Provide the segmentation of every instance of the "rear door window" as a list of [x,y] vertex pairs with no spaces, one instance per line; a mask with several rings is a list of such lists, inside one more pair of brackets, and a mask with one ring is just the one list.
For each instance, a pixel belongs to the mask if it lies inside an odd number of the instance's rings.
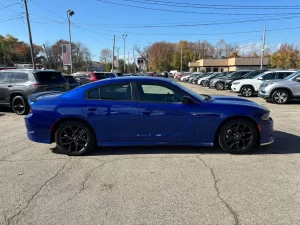
[[9,83],[11,82],[12,72],[0,72],[0,83]]
[[132,93],[132,89],[130,83],[123,83],[119,84],[116,84],[104,86],[100,87],[100,99],[107,100],[116,100],[131,101],[133,100]]
[[294,72],[279,72],[277,75],[277,79],[283,79],[293,73]]
[[28,81],[28,74],[23,72],[13,72],[12,77],[12,81],[10,82],[15,83],[24,83]]
[[68,82],[66,80],[61,73],[57,72],[50,72],[46,71],[48,72],[38,72],[34,73],[35,76],[37,81],[43,83],[64,83]]

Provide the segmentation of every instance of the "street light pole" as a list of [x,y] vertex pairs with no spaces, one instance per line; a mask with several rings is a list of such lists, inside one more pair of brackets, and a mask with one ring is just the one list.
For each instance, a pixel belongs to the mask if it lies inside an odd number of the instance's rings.
[[125,40],[127,36],[127,34],[123,34],[122,37],[124,40],[124,73],[126,73],[126,52],[125,49],[126,51],[125,46]]
[[72,75],[73,71],[73,67],[72,52],[72,48],[71,33],[71,26],[70,17],[74,15],[75,14],[74,11],[73,11],[69,9],[67,12],[68,23],[69,35],[70,52],[70,67],[71,65],[70,71]]

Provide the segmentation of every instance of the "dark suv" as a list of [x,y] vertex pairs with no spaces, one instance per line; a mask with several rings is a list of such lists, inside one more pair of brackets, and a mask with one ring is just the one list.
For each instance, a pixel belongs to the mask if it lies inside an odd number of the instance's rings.
[[21,69],[15,69],[13,70],[6,70],[0,71],[0,106],[7,106],[12,108],[15,113],[19,115],[23,115],[28,113],[30,108],[27,102],[27,96],[37,92],[52,91],[58,91],[63,92],[69,90],[69,82],[65,79],[61,73],[54,70],[43,70]]

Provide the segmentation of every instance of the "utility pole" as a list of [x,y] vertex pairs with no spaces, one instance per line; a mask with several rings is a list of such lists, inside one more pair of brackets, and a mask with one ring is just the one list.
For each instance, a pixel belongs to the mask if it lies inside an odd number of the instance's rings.
[[262,70],[263,69],[263,65],[264,55],[265,47],[266,33],[266,27],[264,27],[264,32],[262,41],[262,45],[261,60],[261,64],[260,69]]
[[112,73],[114,70],[114,59],[115,55],[114,57],[115,49],[115,34],[113,40],[113,44],[112,57]]
[[86,61],[87,73],[89,70],[89,64],[88,66],[89,61],[88,56],[88,52],[86,52]]
[[74,11],[73,11],[69,9],[67,12],[68,23],[69,35],[70,52],[70,65],[71,63],[70,67],[71,65],[70,71],[71,75],[73,72],[73,67],[72,52],[72,48],[71,33],[71,26],[70,17],[74,15],[75,14]]
[[181,69],[180,70],[182,74],[182,69],[183,59],[182,46],[181,44]]
[[30,23],[29,18],[27,3],[27,0],[24,0],[24,6],[26,14],[26,18],[27,22],[28,30],[30,45],[31,54],[33,69],[35,70],[34,52],[32,38]]
[[136,62],[134,50],[133,48],[133,57],[134,61],[133,66],[134,64],[134,72],[136,75]]
[[125,44],[125,40],[127,36],[127,34],[123,34],[122,37],[124,40],[124,73],[126,73],[126,57]]
[[127,73],[129,72],[129,55],[130,53],[128,51],[128,60],[127,58],[128,62],[128,66]]
[[118,67],[118,72],[120,72],[119,59],[119,51],[120,47],[118,47],[117,50],[117,54],[118,60],[117,58],[118,61],[118,65],[117,63]]

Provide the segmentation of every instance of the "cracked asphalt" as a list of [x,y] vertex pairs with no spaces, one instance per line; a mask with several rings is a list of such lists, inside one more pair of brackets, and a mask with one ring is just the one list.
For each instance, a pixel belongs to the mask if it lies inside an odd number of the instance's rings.
[[[256,149],[249,155],[232,155],[223,153],[220,149],[187,147],[146,147],[98,148],[86,157],[70,157],[56,153],[55,144],[47,145],[30,142],[26,137],[23,116],[18,116],[6,109],[0,109],[0,224],[12,225],[17,224],[27,225],[44,224],[73,224],[184,224],[232,225],[252,224],[300,224],[300,113],[300,102],[283,105],[270,104],[259,98],[250,98],[269,108],[275,123],[275,141],[272,145]],[[236,95],[227,91],[218,91],[187,84],[183,84],[200,93],[211,94]]]

